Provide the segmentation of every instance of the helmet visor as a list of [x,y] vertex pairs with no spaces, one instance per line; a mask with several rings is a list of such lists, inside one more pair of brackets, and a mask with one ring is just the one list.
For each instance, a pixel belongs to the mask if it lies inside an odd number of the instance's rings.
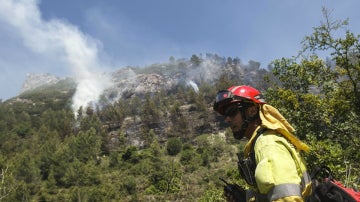
[[213,108],[214,110],[223,115],[224,115],[224,106],[225,106],[231,103],[234,99],[234,94],[230,91],[226,90],[222,90],[218,92],[216,96],[215,101]]
[[218,92],[216,96],[215,102],[217,103],[221,103],[225,102],[230,101],[232,100],[234,96],[232,92],[227,90],[222,90]]
[[240,108],[248,106],[253,104],[253,102],[252,101],[245,98],[234,95],[231,91],[227,90],[222,90],[217,93],[214,104],[213,109],[222,115],[225,115],[225,110],[233,103],[237,103],[237,108]]

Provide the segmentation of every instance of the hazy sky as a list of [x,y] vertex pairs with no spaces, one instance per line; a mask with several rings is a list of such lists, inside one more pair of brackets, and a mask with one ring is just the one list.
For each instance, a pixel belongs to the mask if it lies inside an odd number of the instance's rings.
[[167,62],[170,56],[181,58],[190,58],[192,54],[214,53],[226,57],[239,57],[243,63],[253,60],[261,62],[261,67],[266,67],[269,62],[278,58],[295,56],[300,49],[300,42],[307,35],[312,34],[312,28],[318,26],[323,19],[321,10],[323,6],[330,10],[333,19],[342,20],[349,18],[349,29],[356,34],[360,34],[360,0],[331,0],[327,1],[309,0],[255,0],[251,1],[239,0],[81,0],[0,0],[0,38],[1,42],[0,51],[0,99],[5,100],[17,95],[28,73],[50,73],[60,77],[71,76],[84,80],[102,71],[106,72],[127,66],[143,66],[161,62]]

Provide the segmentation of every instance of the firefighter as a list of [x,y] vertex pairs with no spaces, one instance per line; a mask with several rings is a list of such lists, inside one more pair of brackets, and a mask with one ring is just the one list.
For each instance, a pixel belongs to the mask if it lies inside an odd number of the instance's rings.
[[[257,89],[249,86],[233,86],[225,90],[222,90],[217,93],[213,109],[220,114],[224,116],[226,122],[231,129],[235,138],[238,139],[246,138],[248,141],[244,149],[244,154],[239,156],[238,166],[240,173],[252,189],[246,190],[246,199],[241,201],[305,201],[306,196],[310,195],[310,180],[306,170],[306,166],[301,156],[301,151],[308,151],[309,147],[293,135],[294,129],[278,111],[277,109],[266,103],[261,94]],[[234,201],[231,194],[225,191],[225,195],[229,201]]]

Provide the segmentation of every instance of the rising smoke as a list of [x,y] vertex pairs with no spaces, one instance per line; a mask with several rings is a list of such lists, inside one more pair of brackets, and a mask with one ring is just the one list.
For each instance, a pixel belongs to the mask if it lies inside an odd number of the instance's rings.
[[192,80],[190,80],[186,82],[187,84],[187,85],[191,86],[196,93],[199,91],[198,85]]
[[105,74],[100,72],[100,68],[107,68],[107,65],[100,61],[98,52],[100,49],[99,43],[93,38],[82,33],[77,27],[59,19],[52,19],[48,21],[44,20],[41,16],[41,12],[38,7],[39,1],[35,0],[0,0],[0,20],[12,29],[14,33],[17,33],[22,40],[25,46],[31,51],[46,57],[50,55],[57,59],[53,62],[63,64],[64,67],[68,67],[73,75],[77,83],[77,87],[72,106],[75,113],[81,106],[85,107],[91,103],[96,103],[104,89],[110,86],[110,81]]

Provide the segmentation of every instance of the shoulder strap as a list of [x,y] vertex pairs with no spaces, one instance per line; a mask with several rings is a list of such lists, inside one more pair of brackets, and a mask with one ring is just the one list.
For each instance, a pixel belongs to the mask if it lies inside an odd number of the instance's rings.
[[258,129],[254,138],[250,146],[250,151],[249,155],[251,159],[252,159],[255,164],[256,164],[255,157],[254,147],[257,140],[259,136],[263,134],[267,129],[267,128],[262,127]]
[[240,175],[244,178],[247,183],[248,184],[252,186],[256,186],[255,173],[256,165],[254,147],[255,143],[257,139],[266,129],[267,128],[261,128],[257,131],[256,135],[253,140],[250,144],[250,150],[249,155],[247,158],[243,158],[238,155],[238,160],[239,158],[238,165],[238,169],[240,173]]

